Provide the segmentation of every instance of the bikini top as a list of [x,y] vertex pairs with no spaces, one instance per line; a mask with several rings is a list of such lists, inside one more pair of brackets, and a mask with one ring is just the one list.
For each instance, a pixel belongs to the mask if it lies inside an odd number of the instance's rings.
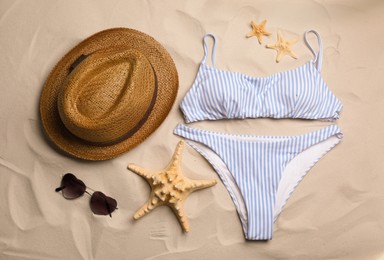
[[[325,83],[320,73],[322,62],[322,43],[319,35],[315,30],[305,31],[304,38],[306,43],[315,58],[303,65],[291,70],[284,71],[264,77],[254,77],[242,73],[223,70],[216,68],[214,63],[215,59],[216,39],[213,34],[206,34],[203,39],[204,53],[196,78],[191,88],[187,93],[180,105],[181,110],[184,114],[186,123],[204,120],[258,118],[263,117],[280,118],[322,119],[332,121],[338,119],[342,106],[341,102],[335,97]],[[208,66],[206,62],[208,51],[206,40],[209,36],[213,38],[212,59],[212,66]],[[309,32],[316,35],[319,47],[317,54],[306,39]]]

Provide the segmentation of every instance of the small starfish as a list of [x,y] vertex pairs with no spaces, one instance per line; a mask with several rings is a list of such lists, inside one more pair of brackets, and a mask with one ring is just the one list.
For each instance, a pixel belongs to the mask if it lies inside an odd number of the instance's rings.
[[249,37],[256,36],[258,40],[259,44],[262,44],[262,36],[268,36],[272,34],[265,30],[265,25],[267,21],[268,20],[263,20],[259,25],[257,24],[253,21],[251,21],[252,31],[247,34],[246,37]]
[[289,40],[289,41],[284,39],[280,31],[278,31],[277,36],[277,42],[274,44],[268,44],[267,43],[266,48],[271,48],[277,50],[276,62],[279,62],[284,55],[288,55],[292,57],[293,58],[297,59],[297,57],[295,53],[293,52],[291,48],[293,44],[294,44],[299,40],[297,39],[293,40]]
[[183,230],[188,233],[189,229],[189,224],[183,207],[186,200],[190,193],[197,190],[213,186],[218,182],[215,180],[192,180],[182,175],[181,166],[181,155],[184,145],[184,141],[180,141],[177,146],[171,161],[165,169],[160,171],[152,171],[145,169],[133,164],[128,164],[128,169],[142,177],[148,182],[151,187],[151,193],[149,199],[146,204],[141,207],[134,215],[134,219],[138,219],[149,213],[158,206],[167,205],[173,210],[181,225]]

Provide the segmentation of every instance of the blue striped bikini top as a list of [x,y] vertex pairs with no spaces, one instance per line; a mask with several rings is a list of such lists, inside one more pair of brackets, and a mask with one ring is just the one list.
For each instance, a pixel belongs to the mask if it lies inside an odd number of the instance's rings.
[[[315,57],[303,65],[291,70],[284,71],[265,77],[254,77],[242,73],[222,70],[215,67],[214,61],[215,57],[216,39],[213,34],[206,34],[203,39],[204,53],[195,81],[180,104],[180,108],[184,115],[186,123],[205,120],[257,118],[261,117],[280,118],[319,119],[333,121],[339,118],[342,104],[332,93],[324,81],[320,73],[322,62],[322,44],[320,36],[316,31],[311,30],[304,33],[305,42]],[[212,66],[208,66],[206,62],[208,51],[206,40],[208,36],[213,37]],[[314,33],[318,39],[319,50],[317,54],[307,40],[308,33]]]

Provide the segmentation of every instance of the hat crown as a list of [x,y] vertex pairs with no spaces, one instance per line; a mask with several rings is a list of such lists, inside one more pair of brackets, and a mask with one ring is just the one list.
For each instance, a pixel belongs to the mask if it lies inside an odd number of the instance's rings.
[[62,87],[58,97],[58,110],[62,121],[67,129],[77,137],[92,143],[108,145],[121,140],[134,133],[150,109],[155,93],[155,75],[150,63],[144,55],[136,50],[113,47],[108,49],[99,50],[91,54],[79,63],[68,76]]

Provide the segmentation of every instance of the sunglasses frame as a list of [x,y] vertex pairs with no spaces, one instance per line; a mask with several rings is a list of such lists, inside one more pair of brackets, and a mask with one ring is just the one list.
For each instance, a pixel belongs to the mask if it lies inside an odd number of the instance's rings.
[[[73,173],[67,173],[62,176],[61,183],[59,187],[54,190],[57,192],[62,191],[62,194],[65,199],[70,200],[76,199],[82,197],[84,193],[88,194],[91,198],[90,199],[90,207],[92,212],[97,215],[108,215],[112,217],[111,213],[117,209],[117,201],[113,198],[106,195],[100,191],[96,191],[86,186],[84,182],[76,177]],[[95,209],[102,204],[92,204],[92,202],[96,203],[96,198],[101,198],[105,203],[105,207],[107,211],[107,214],[103,214]],[[69,182],[73,189],[71,193],[76,193],[71,196],[67,196],[64,191],[67,186],[62,183],[66,181]],[[87,189],[91,190],[93,193],[88,192]],[[113,210],[111,207],[112,204]],[[77,187],[74,185],[78,185]]]

